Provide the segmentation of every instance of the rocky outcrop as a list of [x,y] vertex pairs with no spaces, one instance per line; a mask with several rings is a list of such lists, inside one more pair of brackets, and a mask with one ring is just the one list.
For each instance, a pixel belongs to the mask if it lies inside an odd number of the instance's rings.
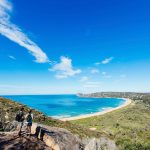
[[53,127],[46,126],[38,124],[33,124],[32,133],[34,134],[40,139],[45,142],[45,144],[55,150],[83,150],[84,148],[84,146],[81,141],[77,136],[75,136],[71,133],[65,129]]
[[37,137],[45,142],[45,144],[55,150],[117,150],[117,148],[114,142],[106,137],[102,137],[98,139],[96,138],[82,138],[82,140],[78,137],[72,134],[68,131],[64,129],[40,125],[41,124],[33,124],[32,133],[36,135]]
[[[42,150],[46,149],[47,150],[92,150],[117,150],[117,148],[114,142],[106,137],[96,138],[84,138],[80,139],[79,137],[72,134],[72,133],[65,129],[61,128],[51,127],[40,124],[34,123],[32,127],[32,136],[27,136],[26,132],[26,128],[24,125],[23,131],[24,131],[20,139],[20,136],[19,138],[16,132],[4,132],[0,134],[0,148],[1,150],[10,149],[20,149],[29,149]],[[31,146],[32,148],[28,148]],[[18,145],[17,147],[15,146]]]
[[0,133],[0,150],[53,150],[53,149],[49,147],[42,141],[33,136],[30,137],[26,135],[19,137],[16,132],[12,132],[6,133],[7,132],[3,133]]
[[117,148],[114,142],[114,141],[111,140],[105,137],[101,137],[103,138],[95,139],[97,138],[83,139],[82,142],[85,146],[84,150],[117,150]]

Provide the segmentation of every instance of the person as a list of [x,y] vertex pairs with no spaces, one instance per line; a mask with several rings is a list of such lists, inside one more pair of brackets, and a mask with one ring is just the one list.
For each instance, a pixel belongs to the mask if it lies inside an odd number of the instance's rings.
[[33,118],[32,110],[30,109],[27,115],[26,114],[27,127],[28,134],[31,135],[31,130]]
[[16,121],[18,121],[19,125],[19,130],[18,135],[21,136],[21,131],[24,124],[24,118],[25,120],[24,113],[24,108],[22,107],[16,115]]

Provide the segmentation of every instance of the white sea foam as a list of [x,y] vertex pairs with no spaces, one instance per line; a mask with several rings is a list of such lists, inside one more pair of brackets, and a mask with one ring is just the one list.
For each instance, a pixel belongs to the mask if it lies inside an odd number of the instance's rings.
[[52,117],[58,119],[71,117],[71,115],[59,114],[61,115],[51,116]]
[[104,108],[100,108],[97,110],[102,111],[108,110],[114,108],[112,107],[102,107]]

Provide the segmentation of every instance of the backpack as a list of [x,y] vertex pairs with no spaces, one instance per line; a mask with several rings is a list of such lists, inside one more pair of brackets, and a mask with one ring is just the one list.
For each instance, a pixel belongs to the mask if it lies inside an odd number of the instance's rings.
[[18,112],[16,115],[16,116],[15,120],[19,122],[23,121],[23,112]]
[[27,122],[31,123],[32,122],[32,118],[31,114],[28,114],[27,119],[26,117]]

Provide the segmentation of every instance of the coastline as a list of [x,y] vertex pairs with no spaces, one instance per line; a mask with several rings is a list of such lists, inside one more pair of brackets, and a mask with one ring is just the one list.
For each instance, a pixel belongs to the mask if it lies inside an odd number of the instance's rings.
[[117,107],[109,109],[103,111],[90,114],[87,114],[79,116],[64,118],[58,120],[65,121],[69,121],[83,119],[95,116],[103,115],[103,114],[111,112],[115,110],[117,110],[127,106],[131,104],[132,100],[128,98],[121,98],[125,100],[125,101],[126,102],[121,105]]

